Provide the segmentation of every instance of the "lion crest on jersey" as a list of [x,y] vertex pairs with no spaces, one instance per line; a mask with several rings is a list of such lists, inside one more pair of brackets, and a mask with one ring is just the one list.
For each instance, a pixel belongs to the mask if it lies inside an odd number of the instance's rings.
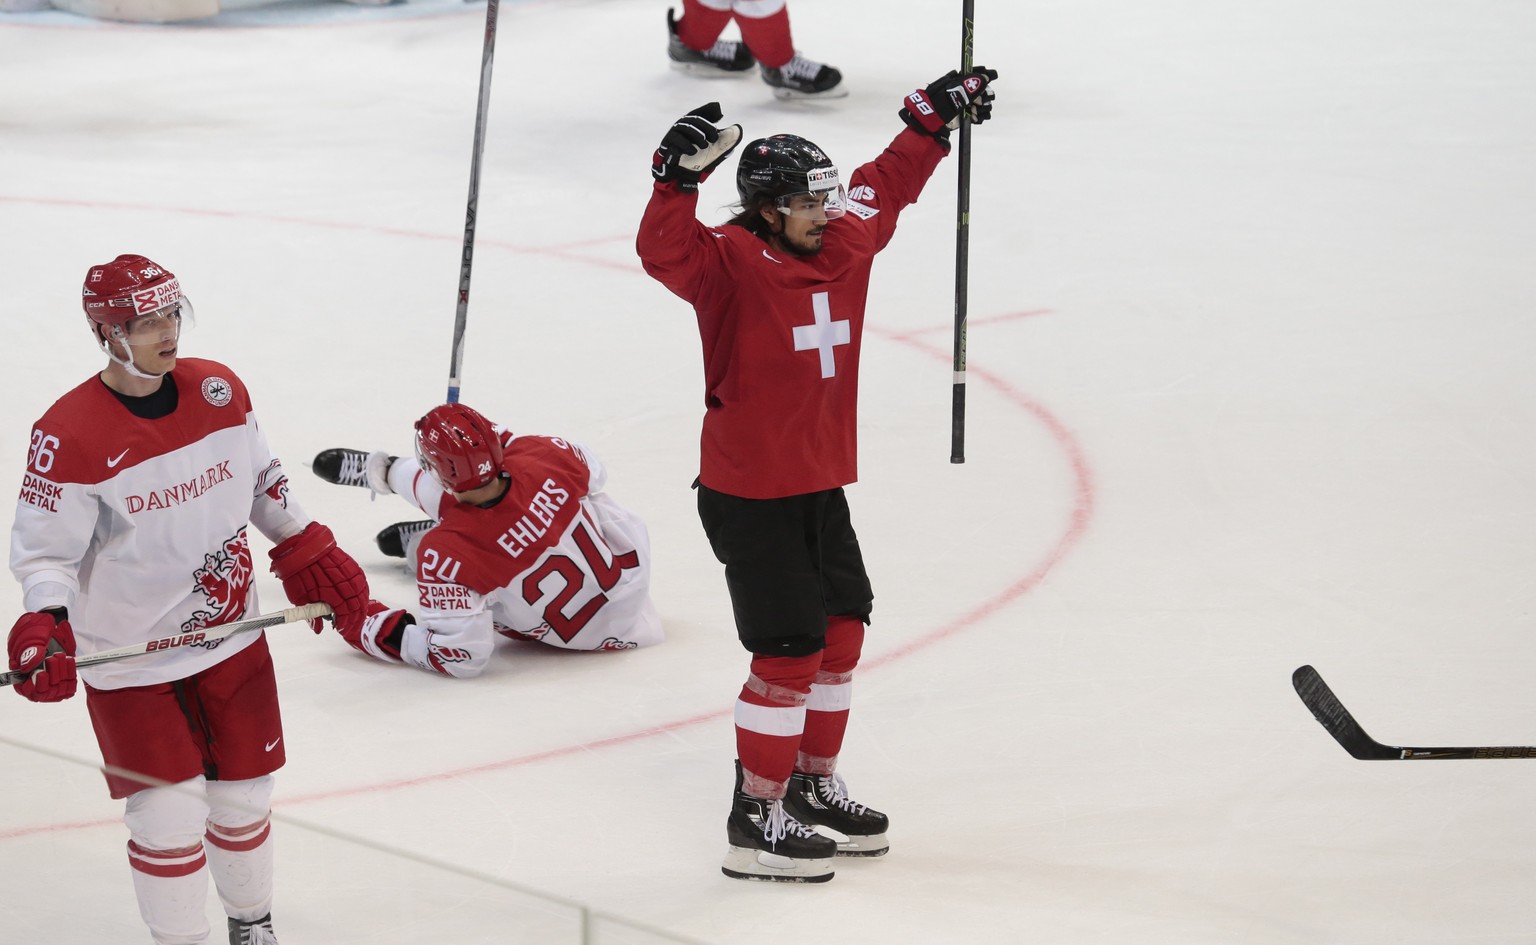
[[204,596],[206,609],[200,608],[180,626],[185,633],[230,622],[243,617],[248,591],[252,581],[253,566],[245,527],[242,526],[232,537],[223,541],[218,549],[205,555],[204,566],[194,571],[194,582],[197,590]]

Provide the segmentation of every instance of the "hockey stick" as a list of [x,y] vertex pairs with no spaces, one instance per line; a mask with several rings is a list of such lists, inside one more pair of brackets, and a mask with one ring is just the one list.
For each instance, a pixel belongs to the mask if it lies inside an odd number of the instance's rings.
[[[248,619],[206,628],[188,633],[179,633],[142,643],[77,657],[75,663],[77,667],[86,667],[183,646],[206,646],[236,635],[277,625],[315,619],[332,615],[331,607],[323,603],[312,603]],[[28,677],[31,672],[7,671],[0,673],[0,686],[10,686]]]
[[[965,463],[965,424],[968,297],[968,251],[970,184],[970,152],[971,130],[968,114],[963,111],[959,127],[955,298],[952,397],[951,464]],[[962,0],[962,56],[961,75],[969,73],[973,65],[974,0]]]
[[499,0],[487,0],[487,9],[484,42],[474,135],[458,296],[455,318],[447,394],[447,403],[458,403],[459,399],[473,256],[481,162],[483,150],[491,82],[495,41],[499,10]]
[[1368,735],[1311,665],[1304,665],[1294,671],[1292,679],[1295,690],[1316,719],[1349,754],[1358,760],[1419,760],[1529,758],[1536,757],[1536,746],[1430,747],[1405,747],[1384,745]]

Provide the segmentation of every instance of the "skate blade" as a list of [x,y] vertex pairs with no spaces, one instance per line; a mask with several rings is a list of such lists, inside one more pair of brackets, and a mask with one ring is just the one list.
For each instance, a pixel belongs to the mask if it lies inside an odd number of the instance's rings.
[[750,75],[755,71],[754,66],[741,70],[730,70],[708,64],[681,62],[671,59],[669,63],[672,70],[698,78],[738,78]]
[[847,835],[823,825],[814,825],[813,829],[823,836],[833,840],[837,844],[836,857],[876,857],[885,855],[889,850],[889,843],[885,834],[867,835]]
[[774,97],[782,101],[808,101],[838,99],[849,96],[849,90],[845,84],[840,83],[831,89],[817,93],[809,93],[781,87],[770,87]]
[[721,871],[729,877],[752,881],[812,883],[828,882],[834,877],[833,859],[792,858],[748,848],[730,846]]

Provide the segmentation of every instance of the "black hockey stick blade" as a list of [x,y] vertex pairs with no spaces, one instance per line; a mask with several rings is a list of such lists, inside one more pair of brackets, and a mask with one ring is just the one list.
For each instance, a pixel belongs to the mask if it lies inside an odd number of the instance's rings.
[[1397,758],[1396,750],[1377,742],[1369,736],[1339,700],[1313,667],[1305,665],[1295,670],[1292,677],[1293,685],[1302,701],[1328,733],[1357,760],[1381,760]]
[[1293,672],[1293,686],[1304,704],[1323,727],[1353,757],[1360,760],[1423,760],[1536,758],[1536,746],[1428,747],[1405,747],[1384,745],[1368,735],[1313,667],[1306,664]]

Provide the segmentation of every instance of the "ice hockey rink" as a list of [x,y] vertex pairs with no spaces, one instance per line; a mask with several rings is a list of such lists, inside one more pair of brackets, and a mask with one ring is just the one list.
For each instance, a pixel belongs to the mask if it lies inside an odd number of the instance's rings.
[[[738,943],[1169,945],[1509,945],[1536,942],[1536,761],[1355,762],[1312,719],[1289,686],[1293,668],[1315,664],[1372,735],[1396,745],[1521,745],[1536,742],[1536,8],[1522,0],[977,0],[975,60],[1001,70],[995,119],[974,133],[966,463],[949,462],[956,169],[945,163],[874,269],[863,361],[861,481],[848,492],[878,597],[841,767],[855,795],[892,815],[890,855],[841,863],[826,886],[743,884],[720,875],[734,746],[729,710],[746,670],[720,574],[692,510],[703,371],[690,309],[642,273],[632,248],[653,148],[674,117],[712,99],[752,137],[788,130],[812,138],[849,172],[897,133],[899,97],[959,63],[960,3],[790,0],[799,48],[844,70],[852,96],[831,103],[780,104],[757,78],[706,82],[667,69],[663,0],[503,0],[480,200],[462,399],[515,429],[580,439],[609,464],[612,494],[649,521],[667,643],[645,651],[587,654],[505,643],[483,678],[456,682],[381,663],[297,625],[273,630],[290,761],[277,780],[277,930],[285,945],[734,945]],[[77,289],[88,265],[139,251],[176,271],[198,311],[181,353],[226,361],[243,377],[300,502],[365,565],[378,598],[409,603],[413,585],[371,537],[411,509],[314,479],[307,461],[330,445],[409,451],[411,422],[446,393],[485,6],[424,0],[377,10],[316,2],[244,7],[178,28],[116,25],[56,12],[0,15],[0,269],[8,337],[0,357],[0,481],[20,482],[32,420],[103,363],[83,325]],[[76,944],[147,941],[131,892],[118,804],[106,797],[83,700],[42,706],[0,693],[0,941]],[[729,172],[705,183],[700,214],[720,222],[735,192]],[[0,581],[0,620],[21,611],[19,587]],[[265,609],[286,604],[275,578],[261,576]]]

